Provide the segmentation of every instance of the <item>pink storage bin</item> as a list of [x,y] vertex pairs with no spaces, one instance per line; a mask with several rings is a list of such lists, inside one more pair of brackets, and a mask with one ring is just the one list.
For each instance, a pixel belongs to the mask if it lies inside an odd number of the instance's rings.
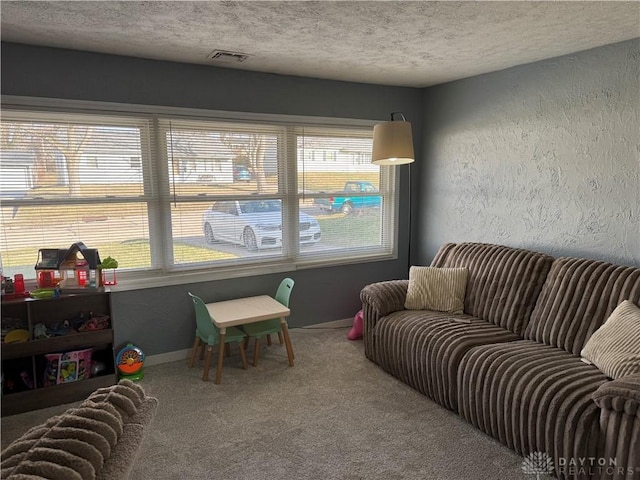
[[90,378],[91,366],[92,348],[80,350],[63,353],[45,354],[46,364],[43,381],[43,386],[49,386],[81,380]]

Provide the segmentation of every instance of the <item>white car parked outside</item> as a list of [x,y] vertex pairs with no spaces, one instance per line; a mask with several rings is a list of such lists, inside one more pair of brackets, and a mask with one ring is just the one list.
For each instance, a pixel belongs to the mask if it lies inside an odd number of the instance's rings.
[[[206,242],[210,244],[220,241],[225,241],[243,245],[250,251],[266,248],[282,247],[282,209],[280,200],[251,200],[239,201],[217,201],[203,215],[203,229]],[[299,216],[300,220],[299,228],[300,244],[312,244],[318,242],[321,237],[320,227],[316,218],[301,212]]]

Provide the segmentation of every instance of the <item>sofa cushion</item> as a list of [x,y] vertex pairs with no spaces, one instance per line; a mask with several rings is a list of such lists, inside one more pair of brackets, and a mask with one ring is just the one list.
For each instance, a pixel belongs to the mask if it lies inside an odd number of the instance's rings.
[[409,285],[404,305],[406,309],[421,310],[431,310],[459,314],[463,314],[464,301],[468,272],[467,268],[444,268],[412,266],[409,273]]
[[469,271],[464,306],[464,313],[483,319],[519,335],[524,331],[552,262],[552,257],[540,253],[503,246],[476,243],[444,244],[430,265],[434,267],[466,267]]
[[617,307],[606,321],[590,338],[582,351],[581,356],[595,365],[609,377],[616,379],[629,375],[640,373],[640,308],[626,299]]
[[[475,347],[463,357],[458,371],[459,413],[473,425],[525,456],[533,452],[546,452],[557,462],[559,458],[584,457],[593,457],[599,430],[599,409],[592,399],[592,394],[608,380],[605,375],[592,365],[587,365],[577,357],[557,348],[525,340],[521,341]],[[559,471],[561,479],[566,476]]]
[[[521,339],[517,335],[502,328],[475,317],[430,311],[402,310],[381,318],[374,328],[373,335],[375,346],[375,361],[385,370],[445,407],[455,411],[457,407],[457,370],[460,360],[465,353],[474,346],[499,342],[506,342]],[[466,320],[471,323],[459,323]]]
[[571,258],[558,258],[553,264],[524,334],[524,338],[560,348],[578,356],[593,333],[599,328],[622,301],[630,300],[636,304],[640,303],[640,268],[620,266],[594,260]]

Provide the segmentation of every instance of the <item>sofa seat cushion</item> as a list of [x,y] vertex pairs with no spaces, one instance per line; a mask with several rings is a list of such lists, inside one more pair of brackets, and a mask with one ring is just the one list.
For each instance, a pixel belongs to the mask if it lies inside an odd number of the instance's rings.
[[[463,314],[455,315],[441,312],[404,310],[392,313],[380,319],[374,328],[375,361],[385,370],[445,407],[457,411],[457,369],[462,356],[474,346],[493,343],[520,340],[518,336],[507,330],[478,318]],[[460,324],[456,319],[471,322]]]
[[558,348],[526,340],[514,342],[476,347],[466,353],[461,362],[458,373],[459,413],[471,423],[524,456],[534,452],[545,452],[553,457],[558,469],[558,458],[584,457],[595,456],[595,448],[598,437],[599,408],[592,399],[592,394],[607,381],[606,376],[595,367],[582,362],[580,358]]

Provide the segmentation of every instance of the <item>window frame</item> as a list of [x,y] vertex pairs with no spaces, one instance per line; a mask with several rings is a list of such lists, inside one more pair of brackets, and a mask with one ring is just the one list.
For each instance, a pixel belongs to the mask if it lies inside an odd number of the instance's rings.
[[[147,204],[151,268],[118,273],[119,282],[112,290],[130,290],[285,272],[315,268],[393,260],[398,258],[398,236],[400,195],[399,178],[394,168],[386,166],[380,168],[380,192],[392,199],[384,208],[381,221],[388,248],[383,252],[384,244],[379,248],[364,248],[331,258],[334,253],[327,255],[299,255],[298,224],[288,219],[297,219],[301,194],[298,190],[297,177],[297,156],[278,155],[278,192],[274,194],[262,193],[261,198],[283,200],[283,247],[280,255],[229,262],[175,265],[167,253],[172,251],[171,203],[173,199],[169,186],[169,166],[166,151],[162,146],[162,121],[174,119],[178,121],[246,123],[260,123],[285,129],[284,147],[289,153],[296,152],[296,128],[303,127],[335,129],[343,128],[368,129],[378,122],[369,120],[221,111],[176,107],[154,106],[92,101],[25,97],[2,95],[1,105],[3,110],[31,111],[44,113],[79,114],[128,117],[133,119],[149,121],[149,139],[143,139],[141,165],[145,195],[134,199]],[[51,200],[3,200],[8,206],[30,204],[52,204]],[[215,202],[231,198],[209,195],[189,200]],[[121,202],[123,198],[111,199],[98,196],[94,201],[107,204]],[[69,204],[78,203],[74,199],[57,200],[55,204]],[[239,196],[232,200],[243,200]]]

